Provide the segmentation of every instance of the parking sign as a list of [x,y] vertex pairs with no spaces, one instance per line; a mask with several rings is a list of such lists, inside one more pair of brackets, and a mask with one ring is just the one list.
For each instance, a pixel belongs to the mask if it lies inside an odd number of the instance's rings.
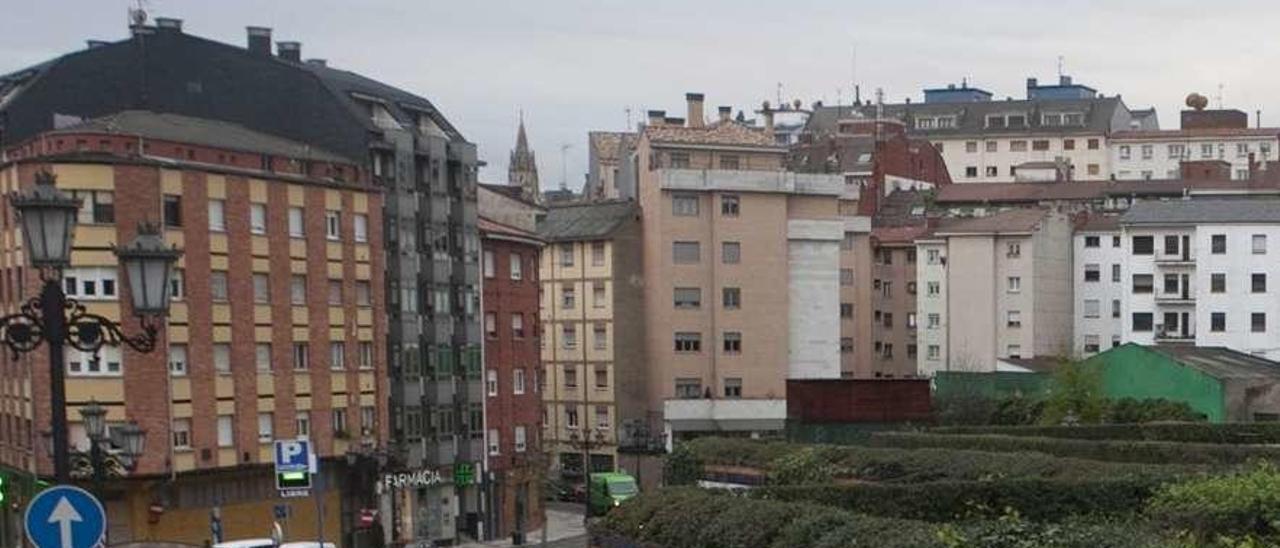
[[309,440],[297,439],[293,440],[275,440],[275,469],[277,473],[308,472],[310,468],[310,453]]

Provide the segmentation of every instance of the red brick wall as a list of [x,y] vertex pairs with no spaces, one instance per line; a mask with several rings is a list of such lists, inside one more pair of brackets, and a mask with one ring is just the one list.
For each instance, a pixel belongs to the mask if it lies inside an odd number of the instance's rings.
[[[486,314],[495,313],[497,330],[496,337],[485,336],[485,379],[490,369],[498,372],[498,396],[486,396],[486,419],[488,428],[500,430],[500,456],[488,458],[493,470],[502,471],[511,467],[514,451],[514,426],[523,424],[526,429],[526,455],[536,455],[541,427],[542,400],[535,379],[541,376],[540,349],[535,335],[539,320],[538,246],[496,238],[482,234],[482,249],[495,257],[494,278],[483,278],[483,307]],[[510,275],[510,258],[512,253],[519,253],[522,259],[522,281],[512,281]],[[525,369],[525,389],[522,395],[513,394],[514,370],[518,367]],[[512,329],[512,316],[516,313],[523,314],[524,336],[516,339]]]
[[809,422],[879,422],[926,421],[931,418],[931,402],[930,381],[926,379],[912,380],[787,380],[787,418]]

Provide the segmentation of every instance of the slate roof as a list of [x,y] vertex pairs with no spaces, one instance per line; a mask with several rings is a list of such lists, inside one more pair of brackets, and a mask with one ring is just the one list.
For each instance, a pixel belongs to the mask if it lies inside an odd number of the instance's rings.
[[785,152],[786,148],[777,145],[772,135],[760,128],[747,127],[736,123],[699,127],[689,127],[673,125],[647,126],[644,131],[651,142],[669,144],[720,145],[745,146],[774,148],[779,152]]
[[1150,345],[1142,348],[1161,354],[1189,367],[1194,368],[1218,379],[1269,379],[1274,380],[1280,378],[1280,362],[1270,360],[1224,347],[1213,347],[1189,345]]
[[483,234],[497,234],[529,239],[531,240],[542,241],[541,235],[530,232],[481,216],[477,218],[477,228]]
[[1196,129],[1142,130],[1136,131],[1131,130],[1119,131],[1112,134],[1111,140],[1159,140],[1222,137],[1262,137],[1275,138],[1280,136],[1280,128],[1198,128]]
[[[837,120],[856,116],[875,117],[879,108],[883,108],[883,116],[905,121],[910,133],[937,138],[983,135],[987,136],[1041,133],[1070,134],[1090,134],[1107,133],[1127,127],[1127,120],[1123,120],[1124,126],[1112,125],[1118,111],[1123,111],[1121,118],[1129,118],[1128,110],[1119,97],[1100,97],[1089,99],[1062,99],[1000,100],[968,102],[916,103],[852,106],[825,106],[816,108],[806,124],[806,130],[818,134],[837,131]],[[1080,126],[1040,126],[1040,113],[1079,112],[1084,114],[1084,124]],[[1027,126],[1019,128],[986,128],[986,117],[990,114],[1023,114],[1028,116]],[[918,130],[912,122],[916,117],[956,116],[955,127]]]
[[941,220],[934,233],[939,235],[956,234],[1017,233],[1024,233],[1034,231],[1041,221],[1050,213],[1046,210],[1038,208],[1022,208],[999,212],[988,216],[969,218],[951,218]]
[[1126,225],[1147,224],[1242,223],[1280,223],[1280,200],[1270,199],[1235,200],[1222,200],[1196,199],[1192,200],[1144,201],[1135,203],[1121,218],[1120,223]]
[[936,190],[935,203],[940,204],[977,203],[1037,203],[1047,201],[1097,200],[1110,196],[1155,196],[1178,197],[1188,192],[1207,191],[1280,191],[1280,186],[1276,182],[1261,180],[1137,180],[1133,181],[1075,181],[1044,183],[970,183],[942,185]]
[[258,132],[233,123],[146,111],[129,110],[70,126],[50,132],[54,134],[69,133],[94,133],[134,135],[156,139],[201,145],[218,148],[268,154],[285,157],[347,163],[358,162],[306,144]]
[[1076,229],[1077,232],[1113,232],[1118,230],[1120,226],[1119,215],[1092,214],[1081,220]]
[[571,241],[604,239],[608,237],[626,222],[635,218],[640,213],[635,202],[618,200],[586,204],[558,205],[549,206],[545,217],[538,227],[539,235],[549,241]]

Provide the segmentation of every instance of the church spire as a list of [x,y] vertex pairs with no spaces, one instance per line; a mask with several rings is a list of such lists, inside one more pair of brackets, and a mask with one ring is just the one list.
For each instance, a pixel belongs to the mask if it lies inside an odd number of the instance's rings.
[[523,118],[523,111],[521,111],[515,149],[511,153],[508,168],[508,185],[522,187],[521,196],[527,200],[537,203],[541,203],[542,197],[539,184],[536,161],[533,151],[529,148],[527,136]]

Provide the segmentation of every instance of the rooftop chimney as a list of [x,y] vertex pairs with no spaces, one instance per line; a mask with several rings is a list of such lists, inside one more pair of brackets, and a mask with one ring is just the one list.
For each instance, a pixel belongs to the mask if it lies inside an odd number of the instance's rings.
[[647,113],[648,125],[656,127],[663,125],[665,117],[665,110],[649,110]]
[[764,122],[764,127],[766,131],[770,132],[774,132],[774,110],[766,108],[761,111],[763,116]]
[[687,119],[688,127],[695,128],[704,127],[703,107],[704,101],[704,95],[701,93],[691,93],[685,95],[687,106]]
[[720,124],[729,123],[731,119],[732,113],[732,106],[718,106],[718,119]]
[[158,17],[154,20],[157,28],[160,29],[178,32],[182,31],[183,19],[164,17]]
[[306,64],[314,66],[325,67],[327,66],[327,59],[319,58],[306,59]]
[[301,62],[301,43],[296,41],[281,41],[277,43],[277,56],[282,59],[294,62]]
[[1059,80],[1059,86],[1068,86],[1072,85],[1072,77],[1067,75],[1060,75]]
[[271,54],[271,41],[272,29],[268,27],[262,27],[251,26],[246,27],[248,40],[247,45],[248,52],[268,56]]

